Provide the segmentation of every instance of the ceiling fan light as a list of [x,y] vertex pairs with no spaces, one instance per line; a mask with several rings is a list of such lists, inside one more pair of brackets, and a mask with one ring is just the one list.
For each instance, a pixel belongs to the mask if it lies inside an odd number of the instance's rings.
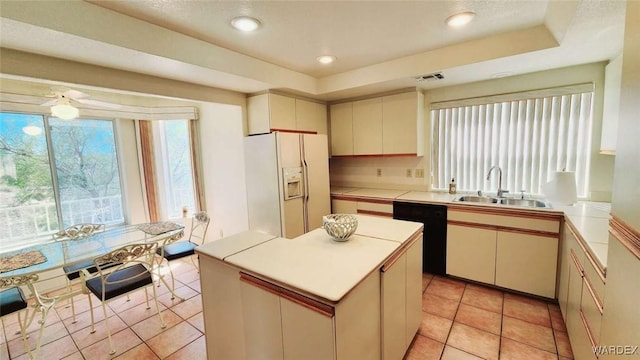
[[476,14],[474,12],[470,11],[465,11],[451,16],[446,19],[445,22],[449,27],[460,27],[465,25],[472,21]]
[[231,26],[240,31],[247,32],[251,32],[257,30],[260,25],[260,21],[254,18],[246,16],[240,16],[232,19],[231,22]]
[[22,128],[22,129],[25,134],[32,136],[37,136],[41,134],[43,129],[35,125],[29,125]]
[[77,118],[79,115],[79,109],[69,104],[58,104],[51,107],[51,115],[64,120],[69,120]]

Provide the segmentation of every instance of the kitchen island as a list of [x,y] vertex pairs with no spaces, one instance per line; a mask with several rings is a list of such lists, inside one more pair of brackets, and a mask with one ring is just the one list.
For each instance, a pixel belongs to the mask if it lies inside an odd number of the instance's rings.
[[422,224],[398,220],[374,218],[358,215],[359,225],[355,234],[346,242],[334,242],[323,229],[317,229],[291,240],[255,232],[244,232],[203,245],[196,250],[199,256],[204,317],[208,359],[401,359],[409,346],[421,322],[422,252]]

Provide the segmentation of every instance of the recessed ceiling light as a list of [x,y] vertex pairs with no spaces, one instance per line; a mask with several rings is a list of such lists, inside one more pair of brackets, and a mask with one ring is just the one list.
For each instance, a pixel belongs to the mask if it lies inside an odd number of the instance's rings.
[[256,30],[260,25],[260,21],[254,18],[245,16],[240,16],[232,19],[231,24],[234,28],[240,31],[247,32],[251,32]]
[[336,57],[332,55],[324,55],[318,57],[317,60],[319,62],[322,64],[329,64],[335,61],[336,59]]
[[460,27],[465,25],[472,21],[475,16],[475,13],[471,11],[465,11],[451,16],[446,19],[445,22],[448,26],[453,27]]

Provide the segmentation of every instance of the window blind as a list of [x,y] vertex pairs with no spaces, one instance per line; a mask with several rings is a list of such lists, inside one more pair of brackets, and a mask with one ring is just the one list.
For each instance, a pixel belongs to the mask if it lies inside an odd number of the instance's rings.
[[496,192],[498,180],[494,173],[487,182],[486,175],[491,166],[498,165],[502,170],[502,188],[514,193],[524,190],[529,194],[541,195],[541,186],[549,181],[553,173],[564,169],[576,172],[578,197],[587,198],[593,104],[593,86],[583,86],[515,94],[506,100],[507,95],[491,98],[484,98],[484,102],[476,99],[434,104],[431,111],[432,127],[432,169],[434,189],[447,189],[450,179],[455,178],[458,190]]

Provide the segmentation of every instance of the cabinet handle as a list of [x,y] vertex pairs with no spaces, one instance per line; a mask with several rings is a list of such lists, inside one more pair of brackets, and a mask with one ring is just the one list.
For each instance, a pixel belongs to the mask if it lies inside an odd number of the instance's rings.
[[263,280],[242,272],[240,272],[240,281],[244,282],[250,285],[255,286],[275,295],[279,296],[320,314],[329,317],[334,317],[335,313],[334,307],[306,297],[295,292],[281,287]]
[[579,313],[580,316],[586,331],[587,335],[592,346],[594,349],[597,345],[591,331],[590,327],[584,314],[582,310],[580,308]]
[[584,270],[573,250],[574,249],[570,249],[570,255],[575,265],[578,269],[581,277],[584,277]]
[[600,300],[593,289],[589,279],[585,276],[584,277],[584,282],[599,311],[602,316],[603,312],[603,305],[602,305]]

